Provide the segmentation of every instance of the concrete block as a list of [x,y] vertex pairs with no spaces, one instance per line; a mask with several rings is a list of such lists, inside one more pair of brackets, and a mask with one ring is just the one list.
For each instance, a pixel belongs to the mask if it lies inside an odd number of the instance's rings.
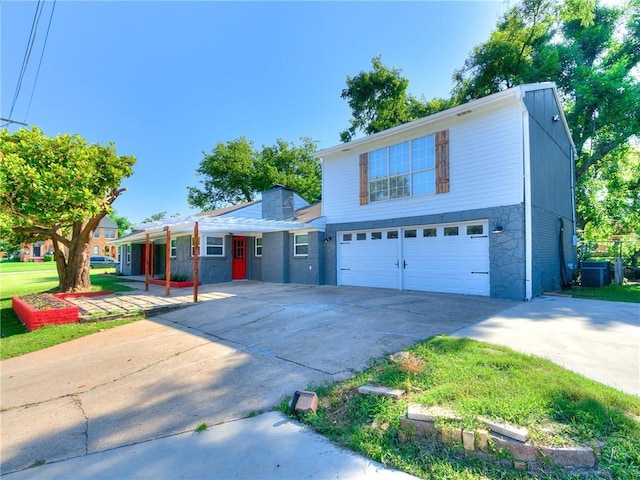
[[462,443],[462,429],[449,427],[444,427],[440,429],[440,434],[442,442],[447,445],[460,444]]
[[526,471],[527,469],[527,463],[523,461],[519,461],[517,460],[513,462],[513,465],[516,470],[522,471]]
[[295,411],[303,413],[316,413],[319,403],[319,401],[316,392],[302,391],[295,392],[298,396],[297,400],[295,404]]
[[437,430],[432,422],[428,422],[413,420],[405,418],[400,420],[400,425],[403,429],[408,430],[415,430],[416,435],[425,436],[433,436],[437,434]]
[[409,403],[408,408],[408,418],[416,420],[429,421],[433,422],[437,419],[444,419],[448,420],[461,421],[461,418],[454,412],[450,409],[440,406],[426,406],[421,404]]
[[384,387],[378,387],[366,385],[359,387],[358,392],[361,394],[372,394],[374,395],[390,397],[394,399],[398,399],[405,393],[404,390],[396,389],[391,389]]
[[463,444],[465,451],[474,451],[475,449],[475,434],[473,431],[463,430],[462,433],[462,438]]
[[477,433],[476,437],[477,443],[477,448],[482,451],[486,452],[488,450],[489,444],[488,445],[489,437],[489,432],[485,430],[478,430]]
[[354,373],[350,371],[344,371],[332,375],[332,378],[333,382],[338,382],[342,381],[347,380],[354,377]]
[[482,417],[478,419],[487,426],[490,430],[494,432],[502,435],[509,438],[522,442],[528,441],[529,437],[528,430],[525,428],[512,425],[506,423],[502,423]]
[[493,443],[495,448],[499,450],[506,450],[510,452],[515,459],[522,461],[535,461],[538,457],[538,451],[535,445],[520,442],[506,437],[495,435],[491,435],[490,438]]
[[588,447],[541,447],[540,450],[541,455],[547,458],[557,466],[565,467],[588,468],[594,467],[596,463],[596,457],[592,448]]

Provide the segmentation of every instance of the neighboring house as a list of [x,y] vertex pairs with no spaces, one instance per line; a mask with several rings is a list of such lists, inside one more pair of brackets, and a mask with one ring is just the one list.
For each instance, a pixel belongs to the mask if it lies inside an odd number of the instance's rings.
[[[94,231],[90,240],[90,253],[93,255],[100,255],[109,256],[113,258],[117,258],[117,250],[116,246],[110,244],[113,240],[118,238],[118,228],[116,222],[110,218],[105,216]],[[28,243],[23,243],[20,256],[20,261],[39,261],[43,260],[44,255],[48,253],[53,253],[54,249],[52,240],[48,239],[47,240]]]
[[115,221],[108,217],[104,217],[100,222],[98,226],[93,233],[90,245],[92,255],[102,255],[117,258],[117,247],[111,243],[118,238],[118,227]]
[[575,150],[554,83],[543,83],[518,86],[367,137],[318,152],[323,161],[323,211],[326,221],[325,235],[333,240],[325,251],[325,281],[330,284],[367,286],[471,294],[521,300],[561,288],[571,276],[576,264],[576,251],[573,160]]
[[269,282],[346,285],[470,294],[521,300],[561,288],[571,277],[576,264],[573,165],[575,151],[554,83],[543,83],[516,87],[367,137],[317,152],[323,163],[323,205],[309,205],[286,187],[278,186],[262,194],[262,200],[210,212],[140,225],[140,231],[114,241],[121,249],[122,274],[143,275],[147,233],[150,239],[151,274],[164,275],[168,238],[171,273],[191,279],[193,270],[192,234],[197,221],[200,238],[199,278],[203,284],[248,279]]
[[253,280],[282,283],[322,284],[324,268],[321,243],[323,239],[324,222],[320,215],[320,205],[310,205],[290,189],[279,185],[263,193],[261,200],[211,211],[187,217],[177,217],[134,226],[136,232],[113,241],[120,247],[120,272],[126,275],[144,275],[147,245],[146,236],[150,237],[149,248],[150,274],[157,277],[165,276],[167,251],[169,251],[171,277],[178,276],[191,280],[193,276],[194,254],[193,246],[194,226],[198,222],[199,244],[199,280],[203,283],[215,283],[236,280]]

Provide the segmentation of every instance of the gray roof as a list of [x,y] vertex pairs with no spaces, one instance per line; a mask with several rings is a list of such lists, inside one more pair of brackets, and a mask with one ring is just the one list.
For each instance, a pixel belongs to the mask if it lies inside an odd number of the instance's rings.
[[99,223],[98,227],[101,228],[108,228],[117,229],[118,227],[115,221],[110,218],[110,217],[106,216],[102,218],[102,219]]

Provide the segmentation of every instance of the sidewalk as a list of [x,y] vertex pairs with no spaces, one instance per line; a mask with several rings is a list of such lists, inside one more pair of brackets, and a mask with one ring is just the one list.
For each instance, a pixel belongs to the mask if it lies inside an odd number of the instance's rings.
[[303,478],[314,479],[375,480],[412,480],[417,478],[404,473],[390,469],[359,455],[337,447],[324,437],[314,433],[291,421],[278,412],[270,412],[255,417],[214,426],[201,433],[189,432],[133,445],[87,455],[4,475],[7,480],[46,479],[75,479],[79,480],[114,479],[137,479],[170,480],[178,478],[189,479],[241,479],[298,480]]

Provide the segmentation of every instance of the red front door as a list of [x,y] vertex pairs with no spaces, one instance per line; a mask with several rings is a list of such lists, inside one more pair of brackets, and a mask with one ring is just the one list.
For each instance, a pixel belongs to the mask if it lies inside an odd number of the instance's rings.
[[241,280],[247,278],[247,254],[246,256],[247,248],[247,241],[246,237],[233,237],[232,242],[232,250],[233,254],[232,261],[232,280]]
[[142,244],[141,247],[141,253],[140,260],[141,258],[140,265],[140,272],[138,272],[142,275],[145,275],[146,252],[146,244]]

